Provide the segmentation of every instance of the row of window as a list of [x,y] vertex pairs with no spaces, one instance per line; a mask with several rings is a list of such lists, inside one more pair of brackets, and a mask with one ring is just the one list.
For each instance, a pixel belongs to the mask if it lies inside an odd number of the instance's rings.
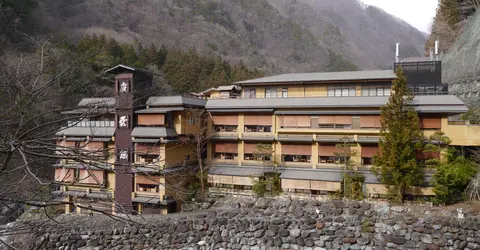
[[[352,86],[353,87],[328,87],[327,96],[333,97],[357,96],[356,91],[356,87]],[[361,96],[388,96],[392,93],[390,87],[362,87]],[[265,91],[264,98],[288,98],[288,88],[266,88]],[[256,89],[254,88],[248,88],[244,90],[244,98],[257,98]]]
[[[290,162],[301,163],[311,163],[311,155],[282,155],[282,162],[286,163]],[[345,164],[345,159],[344,157],[338,156],[319,156],[318,161],[321,164]],[[214,153],[214,159],[219,160],[238,160],[238,153]],[[255,161],[269,161],[272,159],[268,156],[264,156],[262,157],[258,155],[252,154],[244,154],[244,159],[248,161],[248,160]],[[362,165],[373,165],[373,157],[362,157]],[[349,157],[347,157],[346,160],[349,160]]]
[[68,127],[74,127],[72,126],[81,127],[115,127],[115,121],[113,120],[98,120],[94,121],[90,120],[84,120],[86,119],[79,121],[68,121]]

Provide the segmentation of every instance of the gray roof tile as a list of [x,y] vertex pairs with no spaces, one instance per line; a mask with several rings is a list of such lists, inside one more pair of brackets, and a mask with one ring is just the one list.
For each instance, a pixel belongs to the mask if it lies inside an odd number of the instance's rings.
[[264,168],[258,167],[252,167],[238,166],[234,167],[230,166],[214,166],[209,169],[209,174],[217,175],[238,176],[261,176],[263,173]]
[[[294,98],[265,98],[243,99],[209,99],[205,107],[208,109],[232,109],[277,108],[348,108],[346,107],[355,108],[365,107],[376,108],[386,105],[390,97],[377,97],[356,96],[352,97],[316,97]],[[439,111],[443,109],[441,106],[455,106],[462,110],[466,108],[464,103],[459,99],[452,95],[435,95],[433,96],[417,96],[414,98],[413,105],[418,106],[428,106]]]
[[185,109],[182,107],[172,107],[168,108],[149,108],[135,111],[135,113],[142,114],[162,114],[173,111],[182,111]]
[[148,99],[146,105],[149,106],[191,106],[204,107],[207,101],[208,100],[195,98],[180,96],[154,96],[149,98]]
[[341,171],[336,169],[324,169],[320,170],[306,169],[291,169],[285,168],[280,177],[282,179],[286,179],[309,180],[317,180],[322,181],[339,182],[342,180],[341,175]]
[[360,80],[365,80],[392,79],[397,78],[393,70],[374,70],[372,71],[359,71],[337,72],[327,72],[307,73],[285,74],[271,76],[243,81],[236,82],[234,83],[240,85],[259,84],[267,83],[302,82],[314,82],[337,81]]
[[94,136],[103,137],[110,137],[114,135],[115,131],[115,127],[69,127],[67,128],[63,128],[58,131],[55,135],[60,136],[91,136],[96,137]]
[[89,106],[108,107],[115,107],[115,98],[111,97],[108,97],[104,98],[84,98],[76,105],[82,107]]
[[176,133],[174,129],[162,127],[137,127],[135,128],[134,128],[131,134],[131,136],[135,137],[152,138],[171,137],[179,135]]
[[235,90],[233,89],[237,90],[241,90],[241,87],[234,85],[230,85],[226,86],[220,86],[217,88],[215,89],[218,91],[226,91]]

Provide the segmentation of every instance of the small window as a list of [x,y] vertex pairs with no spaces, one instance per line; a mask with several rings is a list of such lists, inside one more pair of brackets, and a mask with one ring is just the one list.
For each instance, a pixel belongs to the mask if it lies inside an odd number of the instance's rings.
[[362,87],[361,94],[363,96],[369,96],[369,89],[365,87]]
[[189,120],[188,118],[190,124],[195,124],[195,120],[193,116],[189,116]]
[[377,88],[377,96],[383,96],[384,94],[384,89],[382,88]]
[[349,96],[356,96],[356,89],[354,88],[350,88],[349,91]]
[[385,88],[384,91],[384,95],[386,96],[390,96],[391,95],[391,91],[390,88]]
[[252,88],[248,89],[245,89],[245,98],[256,98],[256,89]]
[[332,96],[331,97],[335,96],[335,90],[333,89],[328,89],[328,96]]
[[349,89],[342,89],[342,96],[348,96],[349,94]]
[[265,98],[276,98],[277,96],[277,89],[275,88],[267,88],[265,94]]
[[340,89],[335,89],[335,96],[337,97],[342,96],[342,90]]
[[369,88],[369,96],[376,96],[376,89],[374,88]]
[[230,92],[228,91],[221,91],[220,94],[220,98],[222,99],[226,99],[230,98]]
[[288,96],[288,89],[287,88],[283,88],[282,91],[282,98],[287,98]]

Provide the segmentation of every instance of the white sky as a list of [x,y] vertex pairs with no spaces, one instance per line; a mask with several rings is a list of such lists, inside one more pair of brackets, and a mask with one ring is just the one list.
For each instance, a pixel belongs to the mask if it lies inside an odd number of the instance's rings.
[[431,28],[431,24],[435,15],[436,8],[438,4],[438,0],[360,0],[368,5],[372,5],[382,9],[388,13],[398,17],[402,19],[407,22],[421,31],[429,33]]

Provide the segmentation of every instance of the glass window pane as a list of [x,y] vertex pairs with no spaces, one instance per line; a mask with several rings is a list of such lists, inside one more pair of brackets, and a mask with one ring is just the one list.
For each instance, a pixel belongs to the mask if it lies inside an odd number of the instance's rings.
[[328,89],[328,96],[334,96],[335,94],[334,93],[334,89]]
[[384,89],[382,88],[377,88],[377,96],[383,96],[384,94]]
[[342,96],[348,96],[349,92],[349,90],[347,89],[342,89]]
[[370,88],[369,91],[369,96],[376,96],[376,89],[374,88]]
[[369,94],[369,89],[367,88],[362,87],[362,88],[361,92],[362,96],[368,96]]
[[354,88],[350,88],[349,91],[349,96],[356,96],[356,89]]
[[386,96],[390,96],[391,92],[390,88],[385,88],[384,91],[384,95]]
[[335,96],[341,96],[341,89],[335,89]]
[[276,92],[277,90],[273,88],[269,88],[267,89],[266,90],[266,98],[276,98],[277,96],[276,97]]

